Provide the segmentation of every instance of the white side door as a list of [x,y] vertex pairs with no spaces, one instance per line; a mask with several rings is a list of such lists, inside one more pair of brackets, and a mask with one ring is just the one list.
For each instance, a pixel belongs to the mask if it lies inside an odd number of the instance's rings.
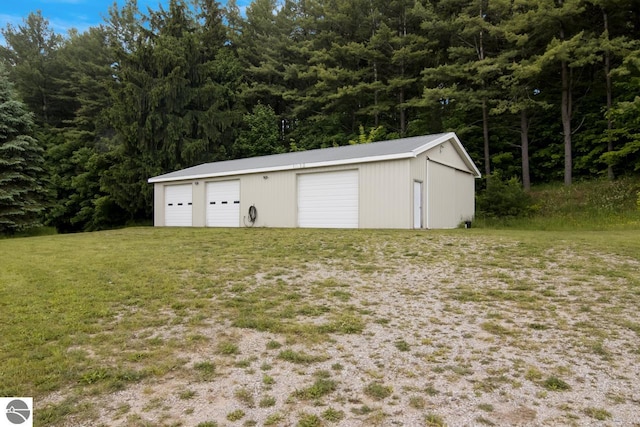
[[418,229],[422,228],[422,183],[418,181],[414,181],[413,192],[413,228]]

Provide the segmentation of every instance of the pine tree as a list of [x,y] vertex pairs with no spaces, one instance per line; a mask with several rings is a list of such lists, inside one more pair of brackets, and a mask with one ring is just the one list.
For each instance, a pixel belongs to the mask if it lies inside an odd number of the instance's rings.
[[40,126],[47,125],[57,127],[61,127],[65,121],[71,119],[76,108],[75,95],[69,85],[69,80],[65,78],[70,72],[59,59],[57,54],[64,43],[64,39],[53,31],[47,19],[39,11],[35,13],[30,13],[17,28],[10,24],[0,31],[6,40],[6,47],[0,45],[0,58],[4,61],[9,76],[22,100],[34,114],[35,122]]
[[43,209],[42,202],[42,188],[39,181],[42,171],[43,160],[42,151],[37,142],[33,137],[33,120],[32,115],[21,102],[16,99],[16,95],[4,69],[0,65],[0,233],[7,234],[40,225],[39,217]]
[[[427,101],[439,103],[464,114],[465,120],[455,124],[462,127],[464,122],[469,123],[480,122],[482,126],[482,135],[484,159],[484,171],[487,176],[491,173],[491,160],[489,115],[490,105],[500,91],[495,83],[499,72],[493,65],[493,60],[500,52],[502,47],[498,26],[503,18],[504,5],[501,1],[478,0],[446,0],[435,4],[435,15],[428,16],[423,25],[431,38],[440,39],[440,63],[435,67],[425,69],[423,73],[426,86],[424,94]],[[478,132],[473,125],[472,133]],[[463,133],[460,129],[456,129],[459,133]]]
[[[147,184],[147,179],[161,173],[210,161],[228,159],[236,131],[236,125],[243,119],[237,104],[237,88],[241,74],[240,66],[227,41],[220,10],[214,1],[200,0],[191,6],[182,0],[170,0],[167,10],[149,11],[146,25],[135,21],[135,2],[130,0],[120,12],[112,10],[110,26],[117,56],[113,74],[117,82],[112,88],[112,104],[109,108],[109,118],[116,135],[111,141],[109,159],[113,164],[101,177],[101,186],[132,219],[141,219],[150,217],[152,204],[152,187]],[[130,28],[124,40],[117,36],[119,28]]]
[[[110,104],[110,88],[113,84],[111,65],[114,61],[107,42],[107,33],[104,27],[94,27],[81,34],[71,32],[70,38],[58,54],[73,69],[68,78],[73,84],[79,106],[72,121],[68,122],[65,131],[57,133],[57,143],[49,144],[45,156],[50,177],[50,186],[55,195],[56,202],[47,213],[47,224],[55,226],[59,232],[66,232],[99,229],[117,225],[122,222],[122,215],[112,209],[107,216],[96,212],[97,201],[101,199],[101,206],[112,206],[113,202],[107,203],[111,198],[100,189],[100,177],[108,165],[104,154],[106,150],[105,143],[113,133],[107,122],[106,111]],[[95,220],[97,216],[107,219],[107,222]]]

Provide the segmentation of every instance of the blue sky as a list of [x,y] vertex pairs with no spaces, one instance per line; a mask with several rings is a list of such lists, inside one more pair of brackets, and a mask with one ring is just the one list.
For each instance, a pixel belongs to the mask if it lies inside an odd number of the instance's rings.
[[[30,12],[40,10],[45,18],[49,20],[50,25],[56,33],[65,35],[69,29],[75,28],[82,32],[88,28],[103,23],[103,17],[107,15],[109,7],[114,4],[114,0],[3,0],[0,9],[0,28],[5,28],[7,24],[20,25]],[[159,3],[167,4],[169,0],[138,0],[138,5],[141,10],[146,10],[146,6],[150,6],[154,9],[158,8]],[[122,5],[125,1],[119,0],[117,4]]]
[[[40,10],[45,18],[49,20],[50,25],[56,33],[65,35],[69,29],[76,28],[81,32],[91,27],[103,23],[103,17],[107,15],[109,7],[113,4],[115,0],[0,0],[0,28],[5,28],[8,22],[15,26],[20,25],[30,12]],[[138,0],[139,10],[146,11],[148,5],[153,9],[158,9],[159,4],[167,5],[169,0]],[[246,4],[250,0],[239,0],[238,5]],[[125,0],[116,0],[121,7]],[[0,35],[0,43],[5,42]],[[225,0],[220,1],[223,5]]]

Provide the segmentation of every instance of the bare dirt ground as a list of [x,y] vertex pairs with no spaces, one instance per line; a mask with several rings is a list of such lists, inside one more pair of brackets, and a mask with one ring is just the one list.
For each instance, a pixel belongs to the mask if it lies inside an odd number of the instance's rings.
[[[277,280],[303,289],[305,283],[329,280],[340,284],[343,306],[357,311],[365,323],[360,333],[333,333],[323,342],[294,341],[281,334],[233,327],[231,320],[212,314],[197,331],[208,339],[181,354],[185,366],[160,377],[151,377],[107,396],[87,397],[97,415],[88,425],[121,426],[245,426],[257,425],[299,426],[413,426],[436,425],[465,426],[587,426],[591,425],[640,426],[640,339],[638,305],[639,275],[615,274],[617,264],[625,271],[640,271],[639,260],[598,254],[549,253],[538,259],[515,258],[503,263],[497,258],[509,259],[510,247],[501,248],[500,254],[486,258],[487,247],[448,248],[446,239],[439,241],[442,257],[436,247],[427,263],[419,253],[378,260],[385,267],[366,272],[322,262],[275,277],[257,276],[255,286],[268,286]],[[291,361],[281,356],[285,349],[314,356],[316,360]],[[181,325],[163,327],[153,333],[165,337],[182,335]],[[607,263],[609,274],[598,275],[584,269],[595,262]],[[186,375],[185,371],[201,372],[208,362],[214,367],[208,376]],[[226,354],[220,351],[219,342],[227,340],[237,345]],[[290,321],[323,321],[323,316],[297,317]],[[326,297],[327,305],[337,301]]]

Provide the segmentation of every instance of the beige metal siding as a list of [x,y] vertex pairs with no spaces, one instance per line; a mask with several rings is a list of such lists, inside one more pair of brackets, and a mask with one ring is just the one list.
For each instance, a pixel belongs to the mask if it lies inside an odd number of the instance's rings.
[[410,161],[406,159],[392,161],[376,162],[359,165],[360,171],[360,228],[402,228],[407,229],[412,227],[412,191],[413,181],[410,177]]
[[457,220],[455,217],[455,169],[449,167],[432,161],[427,161],[427,218],[426,227],[431,229],[438,228],[453,228],[457,226]]
[[475,207],[475,180],[473,175],[427,159],[427,228],[454,228],[464,221],[473,219]]
[[471,172],[470,168],[466,164],[460,156],[454,145],[447,141],[425,152],[426,157],[439,163],[461,170]]
[[257,219],[254,226],[259,227],[296,227],[296,176],[295,171],[284,171],[282,172],[273,172],[266,174],[252,174],[241,177],[241,187],[240,191],[241,197],[241,226],[250,225],[248,221],[248,208],[253,205],[257,208]]
[[456,193],[456,201],[455,212],[458,218],[458,224],[463,221],[470,221],[474,218],[475,212],[475,179],[472,174],[456,170],[455,173]]
[[154,198],[153,202],[154,222],[154,226],[161,227],[159,226],[165,226],[164,216],[165,218],[164,201],[164,191],[165,183],[154,183]]
[[206,224],[206,187],[205,182],[201,180],[195,181],[190,181],[192,185],[193,189],[193,227],[204,227]]

